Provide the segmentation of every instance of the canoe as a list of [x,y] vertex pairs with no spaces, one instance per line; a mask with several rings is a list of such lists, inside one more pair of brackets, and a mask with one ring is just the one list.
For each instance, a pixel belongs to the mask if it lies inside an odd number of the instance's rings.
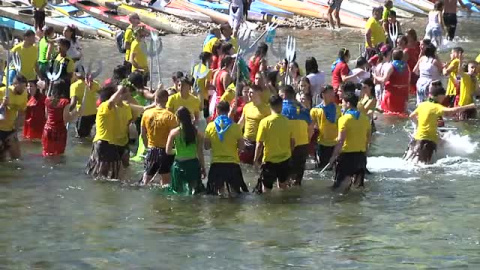
[[[355,14],[363,18],[367,18],[371,17],[373,8],[370,6],[354,2],[343,0],[341,6],[341,11],[347,11],[351,13]],[[328,6],[328,0],[311,0],[311,2],[315,2],[321,5]],[[343,19],[342,16],[341,19]]]
[[[352,12],[359,14],[367,18],[371,17],[373,8],[374,7],[379,5],[377,1],[371,0],[343,0],[341,8],[346,10]],[[404,10],[396,8],[392,8],[397,12],[397,17],[402,18],[413,18],[414,14]]]
[[177,23],[171,21],[167,18],[159,13],[153,12],[144,8],[140,7],[135,7],[118,2],[114,2],[109,0],[92,0],[92,2],[111,9],[116,9],[118,13],[126,15],[133,13],[137,13],[139,16],[142,22],[156,29],[161,30],[172,33],[176,33],[179,34],[183,32],[183,26]]
[[294,13],[284,10],[268,4],[258,1],[253,1],[251,4],[251,8],[258,9],[259,11],[285,18],[292,18],[294,14]]
[[[426,16],[427,14],[426,12],[413,5],[409,3],[404,0],[393,0],[394,4],[394,6],[393,10],[397,11],[404,11],[410,13],[414,15],[422,16]],[[371,5],[372,7],[385,5],[383,0],[349,0],[351,1],[363,4]],[[400,14],[396,13],[398,14],[400,18]]]
[[[469,0],[462,0],[463,3],[467,9],[473,12],[478,12],[476,13],[480,12],[480,9],[473,3]],[[457,3],[458,6],[461,6],[459,5],[461,4]]]
[[428,13],[429,11],[433,10],[434,6],[434,4],[433,3],[428,1],[429,0],[404,0],[407,2]]
[[208,16],[204,14],[194,11],[179,5],[172,4],[172,2],[162,1],[163,0],[158,0],[153,3],[153,5],[149,5],[149,7],[155,10],[171,15],[179,17],[185,19],[189,20],[196,21],[212,22],[212,19]]
[[108,25],[86,13],[83,12],[74,6],[66,3],[55,5],[51,4],[50,6],[63,14],[76,21],[82,24],[87,25],[98,30],[102,36],[113,39],[115,36],[115,32],[110,29]]
[[[366,18],[365,18],[360,15],[344,10],[340,10],[341,23],[344,25],[351,27],[358,28],[365,28],[366,22]],[[314,0],[306,0],[306,2],[315,5],[317,10],[321,11],[324,18],[327,18],[328,5],[324,5],[320,4]]]
[[212,19],[212,21],[220,24],[228,22],[229,18],[230,17],[226,14],[210,9],[201,7],[190,2],[182,0],[172,0],[172,2],[174,2],[179,5],[187,8],[191,10],[194,10],[208,16]]
[[31,26],[22,22],[8,18],[4,17],[0,17],[0,25],[1,27],[22,31],[33,30],[35,29]]

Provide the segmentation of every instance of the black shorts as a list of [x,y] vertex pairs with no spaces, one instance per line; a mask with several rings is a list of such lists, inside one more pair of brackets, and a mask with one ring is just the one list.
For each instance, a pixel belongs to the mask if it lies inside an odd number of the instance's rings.
[[209,103],[208,99],[205,99],[204,102],[203,112],[205,120],[206,119],[208,119],[210,115],[209,110]]
[[2,156],[11,146],[12,139],[13,140],[18,140],[18,138],[16,136],[16,132],[15,130],[7,131],[1,131],[0,129],[0,156]]
[[93,143],[92,148],[92,152],[86,167],[85,173],[91,175],[96,178],[99,177],[104,177],[112,179],[118,179],[121,167],[121,158],[119,155],[117,146],[110,143],[106,141],[100,140]]
[[129,158],[130,150],[128,142],[126,145],[122,146],[117,145],[117,150],[119,155],[121,159],[125,156],[128,156]]
[[434,152],[436,151],[437,147],[436,143],[432,141],[426,140],[412,140],[409,145],[409,147],[407,151],[411,153],[412,156],[408,157],[413,159],[417,158],[418,162],[425,163],[430,163]]
[[295,147],[293,151],[292,156],[290,160],[290,175],[292,175],[296,185],[301,185],[301,182],[304,174],[306,161],[308,157],[309,145],[307,144],[305,145],[300,145]]
[[40,10],[34,9],[33,15],[34,19],[34,23],[37,29],[35,30],[42,29],[45,25],[45,20],[46,14],[44,10]]
[[146,175],[150,176],[154,176],[156,174],[166,174],[170,173],[174,160],[175,156],[167,154],[165,148],[159,148],[153,147],[155,148],[148,148],[147,151],[144,162],[144,166]]
[[443,13],[443,15],[444,23],[447,29],[447,35],[449,40],[451,41],[454,39],[457,25],[457,15],[454,13]]
[[225,186],[229,192],[241,193],[242,192],[248,192],[248,187],[244,181],[242,172],[239,164],[233,163],[212,163],[210,167],[208,175],[207,190],[207,194],[218,195],[220,190],[222,190]]
[[356,186],[364,186],[364,178],[366,170],[366,164],[367,160],[365,152],[352,152],[350,153],[342,153],[337,157],[335,169],[335,175],[333,188],[338,188],[342,182],[348,177],[353,177],[355,182]]
[[255,191],[261,194],[264,186],[268,189],[272,189],[274,183],[278,180],[279,183],[284,183],[288,180],[290,171],[290,159],[286,160],[278,163],[266,162],[261,166],[262,171],[261,172]]
[[329,163],[330,159],[331,158],[334,151],[335,146],[326,146],[319,144],[317,148],[317,155],[319,159],[319,168],[322,169]]
[[96,117],[96,115],[90,115],[86,116],[83,116],[79,117],[76,123],[76,129],[78,137],[83,138],[90,136],[92,128],[95,123]]

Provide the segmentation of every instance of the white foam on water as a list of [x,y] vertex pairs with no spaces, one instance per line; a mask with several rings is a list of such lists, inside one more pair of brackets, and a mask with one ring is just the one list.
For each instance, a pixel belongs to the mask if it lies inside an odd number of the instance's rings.
[[418,166],[411,162],[407,161],[400,157],[393,157],[377,156],[372,157],[368,157],[367,167],[371,172],[382,173],[380,172],[399,171],[413,171],[419,168]]
[[448,131],[442,135],[443,143],[443,147],[447,154],[460,155],[460,156],[464,155],[468,155],[473,153],[477,150],[478,142],[473,142],[471,138],[467,135],[461,135],[456,133],[452,131]]

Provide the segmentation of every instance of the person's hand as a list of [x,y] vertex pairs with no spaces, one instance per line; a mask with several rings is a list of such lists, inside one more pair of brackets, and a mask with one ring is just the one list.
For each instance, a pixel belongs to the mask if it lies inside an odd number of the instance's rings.
[[9,98],[6,96],[3,98],[2,107],[4,107],[8,106],[9,102]]

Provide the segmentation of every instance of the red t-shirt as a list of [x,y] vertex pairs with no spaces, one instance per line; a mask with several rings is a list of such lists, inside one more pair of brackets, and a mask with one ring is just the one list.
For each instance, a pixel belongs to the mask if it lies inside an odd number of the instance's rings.
[[332,73],[332,84],[333,88],[337,90],[342,82],[342,75],[346,76],[348,75],[350,71],[348,66],[347,63],[341,62],[340,62],[336,64],[335,68]]

